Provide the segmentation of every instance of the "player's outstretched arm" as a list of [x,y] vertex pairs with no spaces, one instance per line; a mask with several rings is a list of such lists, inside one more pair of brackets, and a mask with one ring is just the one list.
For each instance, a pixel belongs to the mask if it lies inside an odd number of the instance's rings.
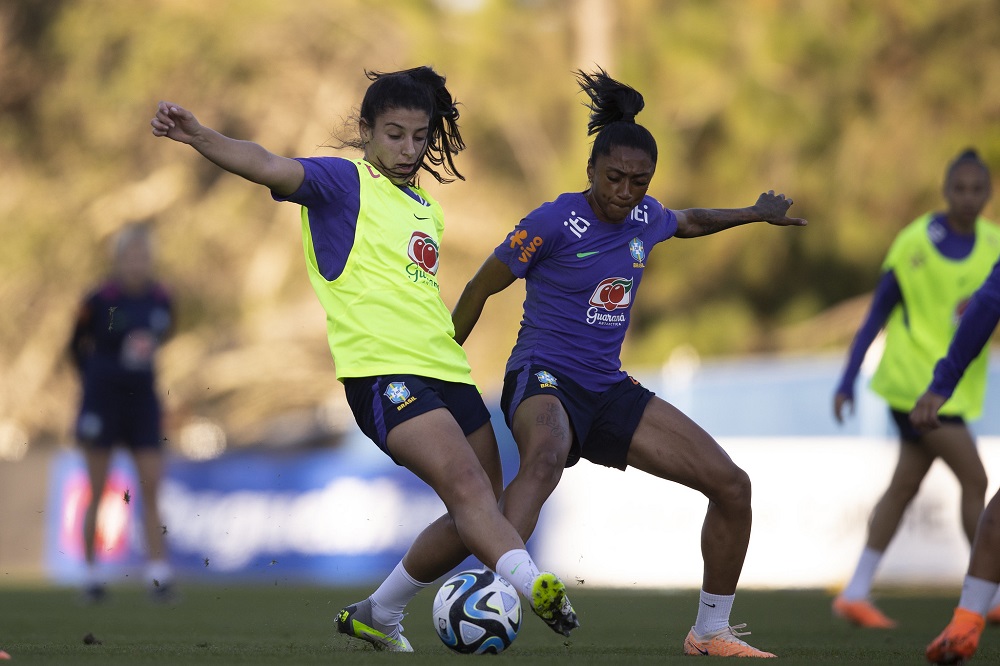
[[492,255],[483,264],[476,274],[465,287],[452,313],[452,318],[455,331],[454,338],[460,345],[464,343],[480,317],[486,302],[490,296],[501,291],[514,282],[516,278],[508,266]]
[[300,163],[294,160],[276,155],[256,143],[233,139],[201,124],[190,111],[174,103],[161,101],[151,122],[153,136],[165,137],[191,146],[208,159],[220,167],[253,182],[266,186],[280,196],[288,196],[296,191],[304,180],[304,169]]
[[744,224],[763,221],[778,226],[804,226],[808,223],[805,219],[788,217],[787,212],[793,202],[783,194],[776,194],[773,190],[761,194],[753,206],[737,209],[707,209],[699,208],[674,211],[678,221],[677,238],[692,238],[708,235]]

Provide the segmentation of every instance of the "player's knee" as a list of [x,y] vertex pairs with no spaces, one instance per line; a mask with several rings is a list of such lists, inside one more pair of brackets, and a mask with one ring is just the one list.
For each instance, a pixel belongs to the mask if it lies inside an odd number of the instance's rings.
[[961,484],[963,492],[975,496],[981,496],[985,497],[988,487],[988,478],[984,468],[980,468],[971,474],[968,474],[965,478],[961,480]]
[[495,501],[494,491],[483,469],[472,465],[459,465],[449,470],[449,474],[441,481],[435,489],[446,504],[456,503],[463,505],[485,500]]
[[547,440],[533,447],[532,451],[525,456],[519,473],[523,473],[533,482],[545,485],[553,485],[558,483],[564,468],[567,456],[567,452],[561,442],[554,442]]
[[715,503],[724,507],[733,508],[750,507],[752,495],[752,485],[749,475],[739,467],[733,466],[732,470],[724,477],[724,481],[719,487],[713,499]]

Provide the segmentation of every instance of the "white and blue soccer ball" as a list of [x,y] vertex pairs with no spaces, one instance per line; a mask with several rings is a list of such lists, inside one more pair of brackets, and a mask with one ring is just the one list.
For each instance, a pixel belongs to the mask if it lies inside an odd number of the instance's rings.
[[465,654],[498,654],[510,646],[518,634],[522,619],[520,602],[517,592],[511,584],[488,569],[462,571],[447,580],[438,591],[433,604],[433,617],[437,634],[444,644],[454,651]]

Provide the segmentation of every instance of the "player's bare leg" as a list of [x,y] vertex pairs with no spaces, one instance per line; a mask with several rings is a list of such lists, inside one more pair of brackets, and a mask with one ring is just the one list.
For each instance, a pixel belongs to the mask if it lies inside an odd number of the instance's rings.
[[143,511],[143,524],[148,552],[148,561],[146,577],[154,599],[160,601],[170,601],[173,597],[173,572],[169,564],[166,546],[166,534],[169,528],[164,525],[159,507],[159,489],[164,470],[163,454],[158,448],[145,447],[134,450],[133,455],[139,478]]
[[84,515],[83,530],[84,553],[87,566],[87,578],[84,589],[84,600],[90,602],[102,601],[106,593],[103,583],[97,576],[96,530],[98,510],[106,482],[112,454],[111,449],[91,447],[83,448],[90,487],[90,499]]
[[740,631],[746,624],[730,625],[730,613],[749,543],[752,519],[750,479],[713,438],[692,420],[667,402],[655,397],[649,403],[633,436],[627,460],[629,465],[663,479],[674,481],[703,493],[710,500],[701,535],[704,571],[697,618],[684,642],[685,654],[768,658],[776,656],[747,644],[741,637],[750,633]]

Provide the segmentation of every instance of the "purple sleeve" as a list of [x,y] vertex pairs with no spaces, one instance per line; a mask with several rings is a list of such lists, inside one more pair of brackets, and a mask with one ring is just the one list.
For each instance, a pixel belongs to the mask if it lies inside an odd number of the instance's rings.
[[359,178],[355,164],[350,160],[332,157],[321,157],[317,158],[294,158],[303,165],[305,172],[303,182],[295,192],[285,198],[272,193],[272,197],[277,201],[288,201],[310,207],[327,204],[352,197],[356,200],[359,196]]
[[550,231],[551,224],[547,224],[546,213],[552,209],[552,204],[546,204],[529,214],[517,224],[513,231],[494,250],[494,256],[509,267],[513,274],[518,278],[523,278],[534,265],[550,254],[559,235]]
[[982,286],[973,296],[961,319],[946,356],[936,363],[932,382],[928,390],[944,397],[950,397],[969,364],[977,357],[986,344],[1000,320],[1000,263],[997,263]]
[[852,343],[850,353],[836,393],[854,397],[854,385],[866,353],[873,341],[885,324],[894,307],[902,302],[901,290],[893,272],[889,270],[884,273],[876,287],[872,302],[866,318],[857,332]]

